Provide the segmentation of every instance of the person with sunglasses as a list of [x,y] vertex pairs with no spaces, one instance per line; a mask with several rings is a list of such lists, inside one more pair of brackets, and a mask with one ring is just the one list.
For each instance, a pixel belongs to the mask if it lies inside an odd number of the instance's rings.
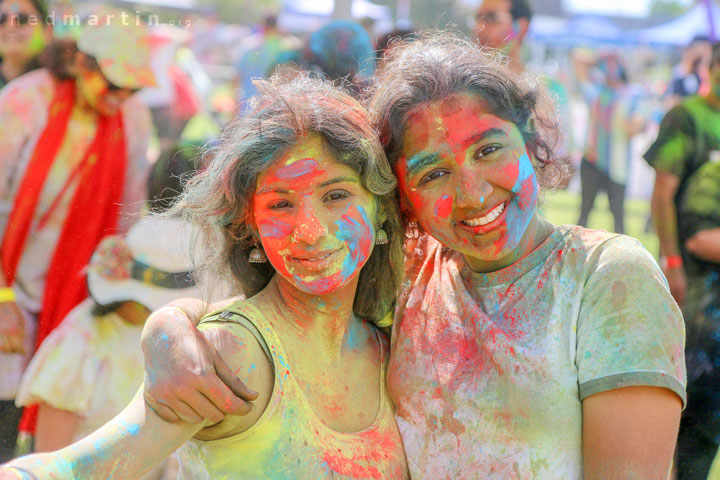
[[[0,396],[2,408],[0,459],[9,458],[15,445],[17,414],[12,402],[29,355],[62,319],[87,296],[84,268],[102,236],[127,229],[146,198],[145,180],[149,167],[146,154],[151,124],[149,111],[133,94],[137,89],[154,84],[146,28],[121,20],[120,12],[109,11],[82,28],[78,41],[63,40],[48,47],[52,52],[45,67],[18,77],[0,92],[0,179],[0,265]],[[32,414],[26,413],[21,424],[21,431],[32,432]]]
[[40,67],[39,56],[52,36],[52,26],[47,24],[48,8],[44,0],[0,0],[0,88],[15,78]]

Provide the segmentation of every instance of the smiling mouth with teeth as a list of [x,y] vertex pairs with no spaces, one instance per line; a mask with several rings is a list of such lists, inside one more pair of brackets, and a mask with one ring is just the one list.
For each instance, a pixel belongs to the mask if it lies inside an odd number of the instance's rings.
[[467,226],[474,227],[485,225],[491,222],[497,218],[504,211],[505,207],[505,203],[502,203],[496,207],[492,210],[486,215],[482,217],[462,221],[461,223]]

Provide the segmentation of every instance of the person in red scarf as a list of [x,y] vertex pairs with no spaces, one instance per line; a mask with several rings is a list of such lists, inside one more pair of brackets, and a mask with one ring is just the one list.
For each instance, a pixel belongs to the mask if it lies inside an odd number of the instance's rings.
[[[87,296],[84,268],[102,236],[126,231],[146,197],[145,182],[148,166],[146,152],[151,123],[148,110],[132,93],[155,82],[151,71],[147,29],[120,11],[104,11],[89,17],[77,42],[66,42],[62,54],[50,56],[54,64],[19,77],[0,92],[0,305],[0,441],[0,461],[12,454],[17,427],[17,414],[12,403],[22,371],[29,356],[67,313]],[[20,430],[32,432],[34,421],[32,412],[26,410]]]

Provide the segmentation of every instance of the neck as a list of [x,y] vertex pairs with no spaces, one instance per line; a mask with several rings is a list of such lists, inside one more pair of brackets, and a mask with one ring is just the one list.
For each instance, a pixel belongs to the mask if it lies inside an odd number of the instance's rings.
[[276,306],[278,317],[284,320],[282,328],[289,328],[310,342],[319,342],[322,346],[322,352],[333,357],[339,356],[347,345],[353,327],[358,326],[353,311],[353,304],[358,282],[357,276],[348,284],[335,291],[325,295],[314,295],[302,291],[283,278],[275,275],[265,291],[269,296],[270,304]]
[[511,265],[527,256],[552,234],[553,230],[553,225],[543,219],[535,212],[530,222],[517,247],[508,254],[496,260],[487,261],[465,255],[465,259],[473,272],[484,273],[488,273],[500,270]]

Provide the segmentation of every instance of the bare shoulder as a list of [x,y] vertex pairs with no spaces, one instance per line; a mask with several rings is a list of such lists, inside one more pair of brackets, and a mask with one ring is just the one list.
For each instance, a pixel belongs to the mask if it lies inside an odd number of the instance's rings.
[[200,331],[234,373],[245,385],[259,393],[258,399],[254,401],[252,410],[246,416],[229,416],[220,423],[202,430],[196,437],[201,440],[224,438],[245,431],[257,422],[268,405],[274,385],[274,370],[259,341],[248,328],[236,322],[211,320],[204,322],[198,327]]

